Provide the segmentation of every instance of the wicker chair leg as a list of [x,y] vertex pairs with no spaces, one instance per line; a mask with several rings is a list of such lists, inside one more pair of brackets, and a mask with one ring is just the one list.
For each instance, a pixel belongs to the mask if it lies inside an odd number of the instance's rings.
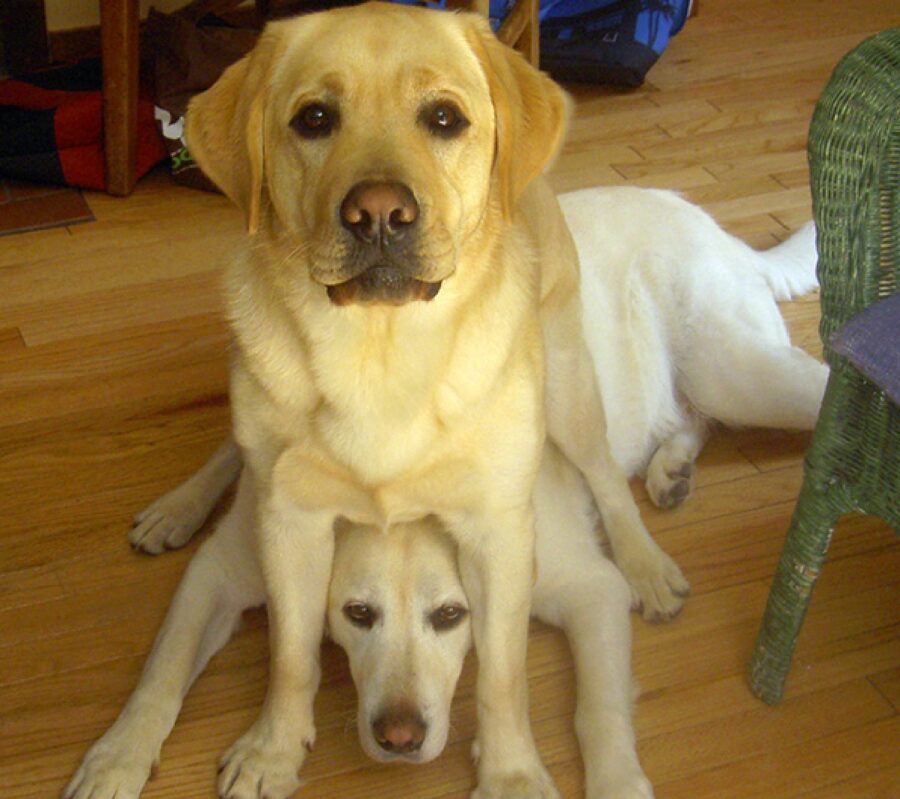
[[752,692],[768,704],[776,704],[781,700],[794,649],[809,603],[811,594],[825,558],[836,523],[841,514],[835,510],[833,500],[824,484],[807,473],[785,542],[780,562],[776,572],[750,666],[749,679]]

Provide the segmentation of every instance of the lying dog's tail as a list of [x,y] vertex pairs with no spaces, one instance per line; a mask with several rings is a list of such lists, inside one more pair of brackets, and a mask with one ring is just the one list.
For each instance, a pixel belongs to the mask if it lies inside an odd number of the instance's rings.
[[809,222],[785,241],[766,251],[758,253],[757,265],[770,287],[776,300],[787,300],[808,293],[817,287],[816,266],[817,258],[814,222]]

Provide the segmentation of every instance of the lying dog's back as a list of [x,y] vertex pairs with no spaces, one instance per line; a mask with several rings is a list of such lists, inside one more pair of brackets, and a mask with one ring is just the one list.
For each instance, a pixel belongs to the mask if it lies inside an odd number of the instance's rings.
[[[758,390],[789,379],[785,369],[760,362],[754,355],[762,346],[765,356],[790,349],[789,337],[775,300],[793,297],[816,288],[814,230],[811,223],[782,244],[762,253],[723,231],[707,213],[671,192],[630,188],[596,188],[561,195],[560,202],[577,247],[582,269],[581,294],[586,336],[596,367],[610,427],[609,436],[615,457],[628,473],[642,471],[658,445],[684,425],[686,415],[692,411],[727,422],[803,426],[810,407],[817,409],[818,401],[803,400],[803,419],[736,419],[728,417],[728,408],[705,407],[703,390],[691,391],[715,370],[718,387],[727,383],[727,374],[743,374],[748,387],[757,379]],[[803,357],[797,366],[814,374],[810,390],[820,395],[824,384],[824,368]],[[723,401],[736,407],[741,398],[734,396]]]

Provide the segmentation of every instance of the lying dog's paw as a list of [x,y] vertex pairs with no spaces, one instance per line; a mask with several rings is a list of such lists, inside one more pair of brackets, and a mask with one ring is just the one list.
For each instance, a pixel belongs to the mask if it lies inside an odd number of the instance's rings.
[[478,786],[471,795],[471,799],[561,799],[548,773],[542,767],[537,769],[493,775],[484,775],[480,778]]
[[218,794],[221,799],[286,799],[294,794],[301,784],[299,773],[306,751],[301,744],[298,752],[286,752],[268,743],[263,736],[252,728],[221,758],[218,782]]
[[632,605],[634,609],[640,609],[643,618],[650,622],[666,621],[674,617],[683,607],[683,598],[689,593],[690,587],[677,564],[661,549],[652,540],[647,547],[616,558],[616,563],[628,581],[632,594]]
[[86,755],[79,768],[62,793],[62,799],[138,799],[152,771],[152,765],[145,765],[131,758],[125,753],[108,747],[99,742]]
[[129,541],[134,548],[150,554],[159,554],[165,550],[179,548],[187,544],[204,523],[210,511],[208,503],[190,491],[181,486],[159,498],[144,510],[134,517],[133,527],[128,535]]
[[646,486],[649,495],[654,504],[663,509],[671,509],[681,504],[690,494],[692,487],[693,464],[689,462],[682,462],[675,464],[666,464],[662,458],[654,457],[648,468]]

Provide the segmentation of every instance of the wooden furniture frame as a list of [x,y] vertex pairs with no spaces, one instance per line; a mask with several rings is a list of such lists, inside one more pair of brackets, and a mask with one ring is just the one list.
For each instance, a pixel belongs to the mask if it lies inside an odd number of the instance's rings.
[[136,182],[135,165],[136,160],[139,45],[139,0],[101,0],[101,42],[103,73],[103,117],[107,191],[120,197],[130,194]]

